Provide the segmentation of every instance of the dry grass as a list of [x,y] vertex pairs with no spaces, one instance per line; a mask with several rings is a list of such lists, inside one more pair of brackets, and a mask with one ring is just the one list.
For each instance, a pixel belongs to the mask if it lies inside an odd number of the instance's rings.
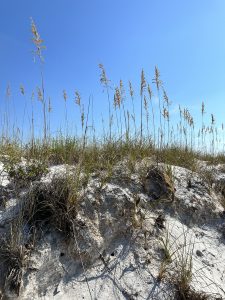
[[72,232],[71,222],[76,218],[77,210],[77,206],[79,199],[79,189],[81,183],[77,177],[66,174],[62,177],[54,177],[50,184],[38,183],[30,189],[28,198],[23,207],[23,213],[24,221],[28,223],[29,227],[34,228],[39,228],[47,225],[52,226],[57,230],[63,233],[65,236],[70,237]]
[[23,271],[26,265],[27,258],[29,254],[29,251],[23,241],[23,237],[21,225],[17,222],[13,222],[10,227],[10,230],[8,235],[1,237],[0,242],[0,258],[3,265],[2,269],[4,273],[3,276],[4,284],[3,282],[4,290],[10,290],[18,295],[19,295],[21,286],[22,278]]

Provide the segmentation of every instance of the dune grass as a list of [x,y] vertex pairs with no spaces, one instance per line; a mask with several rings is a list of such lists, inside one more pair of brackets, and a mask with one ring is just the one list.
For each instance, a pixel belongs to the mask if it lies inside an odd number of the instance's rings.
[[[166,91],[159,69],[155,67],[154,78],[148,83],[146,74],[142,68],[140,79],[140,91],[135,91],[130,80],[126,91],[126,85],[121,79],[118,86],[114,85],[108,77],[103,64],[99,64],[100,76],[100,83],[105,92],[108,105],[108,114],[103,121],[104,126],[101,133],[97,136],[93,121],[95,116],[90,117],[91,104],[89,99],[85,108],[85,103],[81,98],[79,91],[75,90],[75,104],[80,112],[80,120],[77,120],[77,125],[82,129],[80,134],[68,134],[68,125],[67,103],[68,99],[67,92],[63,90],[63,98],[65,105],[64,123],[67,128],[64,134],[62,128],[58,128],[58,131],[51,132],[51,113],[54,108],[50,98],[46,96],[46,90],[43,67],[44,63],[43,52],[45,48],[44,43],[33,20],[31,20],[31,29],[34,48],[33,52],[36,63],[40,64],[40,80],[41,84],[31,96],[26,95],[25,87],[21,85],[18,89],[19,93],[30,99],[31,113],[30,128],[22,128],[10,117],[9,106],[5,104],[6,110],[1,110],[1,116],[2,126],[0,144],[0,154],[9,156],[15,160],[22,156],[28,159],[37,159],[49,164],[60,164],[64,163],[73,164],[81,160],[85,167],[90,170],[116,162],[125,157],[141,158],[154,155],[158,161],[193,168],[195,159],[203,159],[211,163],[225,163],[224,146],[224,124],[216,124],[216,117],[212,114],[206,118],[205,106],[204,102],[199,103],[199,117],[201,124],[196,123],[188,108],[179,107],[179,119],[173,117],[170,111],[172,104]],[[41,102],[42,116],[42,136],[35,135],[36,119],[33,107],[35,101]],[[12,101],[12,91],[8,85],[5,102]],[[140,111],[135,110],[134,104],[140,103]],[[30,131],[30,138],[24,138]]]

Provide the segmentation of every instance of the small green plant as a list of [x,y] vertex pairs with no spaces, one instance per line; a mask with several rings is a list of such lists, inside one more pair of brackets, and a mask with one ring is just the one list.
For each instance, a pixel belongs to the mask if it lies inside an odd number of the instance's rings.
[[161,248],[163,251],[163,258],[160,266],[159,271],[157,278],[159,282],[165,277],[167,272],[169,275],[167,280],[170,279],[172,269],[174,270],[173,277],[171,281],[174,285],[175,288],[174,293],[174,300],[207,300],[216,299],[212,295],[208,295],[200,291],[196,291],[192,288],[191,284],[193,273],[193,258],[194,242],[188,231],[183,229],[182,233],[174,238],[171,233],[172,228],[167,228],[166,232],[164,237],[160,239]]
[[192,263],[193,257],[194,243],[190,238],[188,234],[188,231],[183,230],[182,239],[182,246],[177,245],[177,249],[175,252],[175,262],[176,270],[177,274],[175,283],[176,291],[176,299],[183,300],[192,299],[196,299],[194,298],[190,298],[191,294],[194,295],[194,293],[191,288],[192,273],[193,265],[193,261]]
[[165,237],[160,239],[161,245],[163,252],[164,256],[163,259],[167,261],[169,263],[173,262],[172,261],[172,257],[175,252],[174,253],[170,244],[169,237],[169,233],[167,229]]
[[12,159],[5,164],[6,171],[7,171],[10,178],[21,185],[25,185],[31,182],[36,180],[40,180],[41,176],[42,176],[47,173],[47,166],[43,163],[36,161],[32,161],[23,163],[15,163]]
[[163,252],[163,256],[162,261],[160,266],[159,271],[157,278],[158,281],[161,281],[164,277],[168,269],[168,267],[173,261],[173,257],[177,250],[177,249],[174,250],[171,244],[169,237],[170,237],[169,230],[167,229],[164,237],[160,239],[160,243],[161,249]]

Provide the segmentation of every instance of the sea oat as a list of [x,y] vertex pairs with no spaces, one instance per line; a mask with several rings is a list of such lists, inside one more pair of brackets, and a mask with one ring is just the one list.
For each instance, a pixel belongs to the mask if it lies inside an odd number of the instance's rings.
[[34,50],[33,52],[35,56],[39,57],[40,61],[44,61],[42,54],[42,50],[46,48],[43,44],[43,40],[42,40],[38,31],[36,25],[31,17],[31,27],[32,37],[33,35],[32,40],[36,48],[35,52]]

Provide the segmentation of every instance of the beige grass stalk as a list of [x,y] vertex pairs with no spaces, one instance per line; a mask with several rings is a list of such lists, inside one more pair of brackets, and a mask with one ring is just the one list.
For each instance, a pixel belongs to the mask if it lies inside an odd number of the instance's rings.
[[43,113],[44,123],[43,127],[44,131],[44,142],[46,145],[47,141],[47,128],[46,113],[46,109],[45,90],[44,80],[43,71],[43,67],[44,59],[42,55],[42,51],[46,48],[43,44],[43,40],[42,40],[35,24],[32,18],[31,19],[31,24],[32,40],[35,47],[35,50],[33,51],[34,57],[34,62],[36,58],[39,60],[40,64],[41,84],[41,88],[38,88],[38,96],[39,100],[41,100],[43,107]]
[[137,134],[136,119],[135,115],[134,102],[134,92],[131,81],[129,81],[129,91],[130,97],[132,101],[132,115],[131,115],[133,122],[135,130],[135,139],[137,138]]
[[43,84],[42,82],[42,86],[41,88],[37,87],[37,94],[38,100],[42,103],[43,113],[43,119],[44,123],[43,127],[44,133],[44,144],[48,143],[47,142],[47,128],[46,111],[46,103],[45,99],[44,84],[43,80],[42,79]]
[[179,137],[180,143],[180,147],[182,147],[183,143],[183,130],[182,132],[183,124],[183,112],[181,107],[179,104],[179,113],[180,119],[178,131],[178,135],[180,138]]
[[51,118],[52,108],[51,99],[49,96],[48,101],[48,128],[47,128],[49,140],[50,140],[51,134]]
[[84,124],[84,105],[81,105],[81,96],[78,90],[76,90],[75,93],[75,103],[79,108],[80,114],[80,118],[82,130],[82,134],[83,134]]
[[[163,106],[163,110],[162,113],[164,121],[163,124],[164,122],[163,127],[163,135],[167,136],[166,135],[166,126],[165,126],[167,119],[168,121],[169,115],[166,107]],[[163,146],[166,146],[167,145],[168,147],[168,141],[166,145],[166,139],[167,138],[165,138]]]
[[162,82],[160,78],[160,73],[157,66],[155,66],[155,77],[153,79],[153,83],[155,83],[157,90],[158,97],[159,113],[160,128],[159,129],[159,135],[158,139],[160,139],[158,145],[161,150],[162,146],[162,140],[163,136],[162,127],[162,115],[161,104],[160,89],[162,86]]
[[26,98],[25,93],[25,89],[23,85],[21,83],[20,88],[20,92],[22,96],[22,98],[23,96],[25,100],[25,104],[23,112],[22,125],[21,141],[21,147],[22,145],[23,139],[24,125],[26,112],[27,106]]
[[212,137],[211,144],[212,150],[211,150],[214,157],[215,153],[215,134],[214,136],[215,128],[215,118],[213,114],[211,114],[211,129]]
[[64,105],[65,121],[65,134],[67,138],[68,136],[68,123],[67,108],[67,104],[68,96],[66,91],[64,88],[63,93]]
[[154,146],[156,145],[156,140],[155,125],[155,118],[153,105],[152,100],[153,95],[152,90],[150,84],[148,84],[147,89],[148,91],[150,106],[151,104],[152,118],[153,132]]
[[170,102],[167,94],[164,88],[163,89],[163,94],[164,102],[166,106],[165,117],[167,121],[167,147],[170,143],[170,110],[169,108],[171,103]]
[[125,125],[126,141],[130,140],[129,139],[129,134],[128,130],[127,119],[124,105],[125,97],[125,91],[123,83],[123,82],[120,78],[120,82],[119,86],[120,86],[121,102],[123,110],[124,120]]
[[108,107],[108,115],[109,121],[108,119],[109,125],[109,139],[111,143],[112,137],[112,121],[111,108],[109,92],[110,86],[109,87],[110,80],[107,78],[104,66],[102,65],[104,64],[99,64],[100,72],[101,70],[100,77],[100,81],[107,93]]
[[146,95],[144,95],[144,107],[146,114],[147,131],[148,137],[148,141],[150,141],[150,140],[151,136],[150,138],[149,123],[149,116],[148,103]]
[[143,138],[143,101],[144,93],[146,86],[147,86],[145,76],[144,71],[142,68],[141,75],[141,86],[140,90],[141,102],[141,134],[140,139],[142,144]]
[[202,149],[203,151],[204,137],[204,133],[203,135],[204,129],[204,121],[205,107],[204,101],[203,101],[201,106],[201,110],[202,122],[202,132],[201,130],[202,138]]
[[122,138],[122,131],[121,112],[120,115],[120,121],[121,129],[120,129],[118,117],[117,111],[118,109],[120,113],[121,99],[120,89],[117,87],[116,87],[114,93],[114,107],[116,115],[117,128],[118,134],[119,136],[120,134]]

